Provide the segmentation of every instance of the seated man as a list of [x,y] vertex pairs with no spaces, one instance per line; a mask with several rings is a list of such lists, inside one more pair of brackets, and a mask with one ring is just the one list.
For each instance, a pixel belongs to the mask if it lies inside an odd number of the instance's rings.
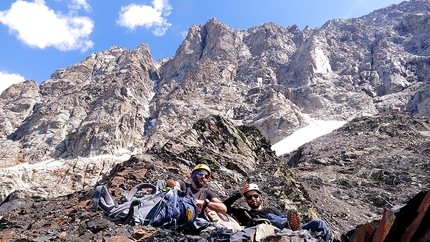
[[[234,215],[243,226],[252,226],[253,219],[268,219],[272,224],[280,229],[287,228],[294,230],[300,229],[305,229],[311,232],[319,232],[322,238],[327,242],[331,236],[327,225],[321,220],[314,220],[304,224],[300,227],[297,214],[291,213],[290,216],[294,216],[296,217],[291,217],[289,222],[287,217],[282,214],[276,207],[269,207],[263,208],[263,196],[257,184],[246,184],[241,190],[223,202],[227,208],[227,212]],[[232,207],[233,203],[243,196],[246,198],[246,201],[250,208],[250,210]],[[296,221],[291,221],[292,218]]]
[[182,181],[166,180],[167,186],[172,187],[175,189],[179,189],[185,192],[187,196],[194,197],[200,213],[203,209],[208,208],[211,210],[221,213],[225,213],[227,210],[225,205],[219,200],[214,192],[210,190],[203,188],[204,186],[210,178],[212,173],[210,169],[207,165],[203,164],[198,164],[192,171],[191,175],[192,183],[187,183]]

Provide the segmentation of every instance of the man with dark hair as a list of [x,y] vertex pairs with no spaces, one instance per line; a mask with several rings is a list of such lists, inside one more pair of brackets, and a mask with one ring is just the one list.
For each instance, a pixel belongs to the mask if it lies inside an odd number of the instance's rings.
[[212,174],[210,169],[207,165],[203,164],[198,164],[192,171],[191,176],[192,182],[188,183],[181,181],[167,180],[166,182],[169,187],[173,187],[174,189],[178,189],[184,192],[186,196],[194,197],[197,205],[201,211],[207,208],[216,212],[221,213],[225,213],[227,210],[226,206],[219,199],[216,194],[212,191],[207,189],[202,189],[210,178]]
[[[276,207],[263,207],[263,195],[257,184],[246,184],[241,190],[223,202],[227,208],[227,213],[231,214],[238,219],[239,223],[244,226],[253,226],[260,220],[267,220],[271,222],[271,224],[280,229],[287,228],[292,230],[305,229],[311,232],[318,233],[325,241],[329,241],[331,237],[327,225],[321,220],[314,220],[300,226],[300,223],[297,212],[291,209],[285,217]],[[245,198],[247,203],[250,208],[250,210],[232,207],[233,203],[243,196]]]

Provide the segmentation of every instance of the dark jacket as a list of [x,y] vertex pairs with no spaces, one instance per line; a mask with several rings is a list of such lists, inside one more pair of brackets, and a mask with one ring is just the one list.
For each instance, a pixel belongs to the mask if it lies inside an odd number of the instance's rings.
[[[252,226],[251,221],[252,219],[261,218],[266,218],[266,215],[270,213],[275,215],[282,216],[282,214],[278,209],[274,207],[270,207],[264,208],[260,210],[248,210],[241,208],[237,208],[232,206],[236,201],[242,197],[239,192],[237,192],[229,198],[223,202],[226,205],[227,209],[227,213],[228,213],[234,216],[242,226]],[[249,217],[247,215],[248,213]]]

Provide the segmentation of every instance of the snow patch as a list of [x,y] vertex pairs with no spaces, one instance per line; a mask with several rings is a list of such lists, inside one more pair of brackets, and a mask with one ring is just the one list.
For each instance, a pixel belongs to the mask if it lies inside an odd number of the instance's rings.
[[[38,163],[29,164],[31,163],[24,163],[9,167],[3,168],[0,169],[0,174],[3,172],[8,172],[26,170],[53,170],[66,166],[67,161],[65,160],[59,159],[57,160],[53,159],[49,159]],[[108,159],[114,160],[125,161],[131,158],[131,155],[127,154],[124,154],[120,156],[110,155],[102,155],[85,158],[86,159],[93,161]]]
[[29,164],[31,163],[24,163],[20,164],[10,167],[0,169],[1,170],[9,171],[13,170],[28,169],[33,169],[37,170],[38,169],[42,169],[48,167],[58,167],[63,165],[65,163],[59,160],[49,159],[38,163]]
[[[122,154],[121,156],[109,155],[102,155],[90,157],[88,159],[95,161],[99,160],[108,159],[116,160],[125,161],[129,160],[131,157],[131,155],[127,154]],[[124,149],[124,151],[128,151]]]
[[311,141],[321,136],[329,133],[338,128],[342,126],[347,122],[343,121],[331,121],[315,120],[309,119],[310,123],[308,126],[297,130],[291,135],[287,137],[273,145],[272,145],[271,149],[274,150],[276,155],[280,156],[284,154],[289,153],[302,145]]

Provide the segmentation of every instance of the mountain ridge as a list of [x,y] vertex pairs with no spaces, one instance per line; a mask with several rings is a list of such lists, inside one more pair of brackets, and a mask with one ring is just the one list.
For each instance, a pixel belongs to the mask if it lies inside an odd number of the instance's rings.
[[[213,171],[213,176],[206,187],[216,191],[222,201],[239,190],[246,180],[259,184],[264,196],[266,206],[275,206],[285,213],[287,209],[295,208],[299,210],[302,223],[314,219],[323,219],[337,238],[342,234],[344,241],[366,234],[359,227],[368,228],[378,220],[382,221],[390,206],[412,201],[416,194],[423,194],[429,187],[428,163],[421,162],[429,158],[428,146],[420,141],[428,141],[430,130],[430,123],[428,119],[414,117],[410,114],[393,111],[376,117],[365,117],[354,119],[345,126],[302,147],[290,158],[288,166],[283,157],[278,158],[270,148],[271,144],[256,128],[244,126],[237,127],[230,121],[220,116],[210,116],[196,122],[190,130],[171,140],[161,147],[155,147],[143,154],[134,156],[130,159],[116,165],[97,182],[108,186],[112,195],[118,199],[135,185],[142,182],[154,182],[159,179],[175,179],[188,180],[191,171],[196,163],[207,163]],[[145,239],[160,241],[170,238],[192,241],[199,239],[228,239],[232,233],[224,230],[207,231],[195,236],[185,235],[169,230],[117,224],[103,216],[100,212],[91,212],[94,192],[94,188],[89,190],[84,189],[70,194],[49,199],[40,197],[12,196],[8,197],[8,201],[0,205],[0,239],[37,239],[48,238],[52,240],[73,241],[108,239],[120,239],[126,241]],[[415,217],[416,202],[408,208],[408,214],[399,214],[401,226],[417,229],[417,224],[413,225],[405,217]],[[378,150],[416,153],[386,157],[383,153],[379,154]],[[391,225],[384,230],[395,232],[400,242],[401,228]],[[358,134],[374,140],[371,147],[366,146],[366,138],[356,142]],[[277,235],[286,238],[294,237],[299,241],[308,241],[287,232]],[[403,126],[401,137],[384,135],[399,132],[394,126]],[[402,161],[393,166],[388,165],[389,159]],[[415,143],[404,145],[412,140],[404,138],[414,136]],[[245,202],[242,198],[237,205],[247,207]],[[331,148],[342,143],[342,148]],[[380,166],[379,162],[384,162],[386,166]],[[354,136],[344,136],[345,132]],[[375,129],[381,132],[372,134]],[[420,132],[428,137],[419,136]],[[360,162],[360,166],[352,165]],[[417,168],[425,170],[417,172]],[[370,233],[367,238],[374,237]],[[403,123],[414,124],[409,126]]]
[[[130,155],[145,151],[155,145],[162,146],[165,140],[178,135],[190,127],[196,120],[211,114],[221,114],[240,125],[256,126],[273,144],[308,124],[304,115],[323,120],[350,120],[355,117],[397,109],[428,117],[429,87],[426,77],[429,71],[424,64],[429,58],[425,56],[414,56],[397,48],[419,38],[427,32],[421,23],[428,18],[429,3],[425,1],[411,1],[388,7],[357,19],[328,21],[324,26],[313,30],[306,28],[301,32],[296,26],[284,27],[271,23],[251,28],[247,31],[232,29],[213,18],[204,25],[193,25],[174,58],[161,62],[159,67],[153,59],[148,46],[143,44],[135,50],[127,50],[121,47],[112,47],[107,51],[92,54],[83,62],[56,71],[49,80],[38,86],[38,93],[34,93],[34,100],[25,99],[25,91],[21,91],[25,109],[16,109],[14,99],[5,98],[15,94],[8,94],[18,86],[3,91],[1,101],[3,149],[8,150],[7,155],[1,162],[13,165],[10,160],[32,163],[58,157],[83,158],[95,155]],[[384,28],[370,25],[375,21],[389,25]],[[404,28],[398,33],[399,26],[410,26]]]

